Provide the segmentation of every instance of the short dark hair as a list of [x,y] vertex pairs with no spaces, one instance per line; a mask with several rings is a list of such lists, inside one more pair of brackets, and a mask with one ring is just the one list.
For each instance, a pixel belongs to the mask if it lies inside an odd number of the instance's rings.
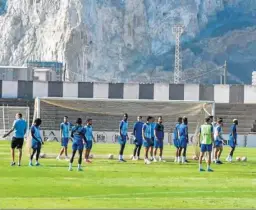
[[89,121],[93,121],[92,120],[90,117],[88,120],[87,118],[87,124]]
[[35,124],[39,126],[40,125],[41,125],[42,120],[40,118],[36,118],[34,121]]
[[68,116],[64,116],[64,118],[68,118]]
[[220,123],[224,122],[223,121],[223,118],[218,118],[217,122]]
[[205,120],[205,122],[209,123],[207,122],[209,122],[211,118],[210,117],[206,117]]
[[182,119],[183,122],[187,122],[188,120],[188,118],[184,116]]
[[147,121],[151,120],[153,117],[152,116],[148,116],[147,119]]
[[76,123],[80,125],[81,123],[82,125],[82,119],[81,118],[77,118]]
[[213,119],[214,118],[211,114],[209,117],[209,119]]
[[180,122],[182,122],[182,117],[178,117],[177,121]]
[[128,114],[126,113],[124,113],[124,117],[125,115],[128,119]]
[[142,119],[142,116],[138,116],[138,118]]
[[20,119],[21,117],[22,119],[22,114],[20,113],[21,112],[17,113]]

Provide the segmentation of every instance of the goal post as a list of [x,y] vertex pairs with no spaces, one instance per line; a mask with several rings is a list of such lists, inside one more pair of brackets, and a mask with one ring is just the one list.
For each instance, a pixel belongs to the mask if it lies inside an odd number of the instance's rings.
[[[214,101],[197,101],[189,100],[185,101],[177,100],[160,101],[156,100],[128,99],[104,99],[84,98],[80,98],[38,97],[35,101],[34,119],[39,116],[42,120],[42,130],[49,131],[54,131],[58,132],[60,124],[63,120],[63,116],[68,116],[71,123],[74,123],[78,117],[82,118],[84,123],[87,118],[93,118],[93,123],[94,131],[99,132],[99,136],[100,142],[113,142],[114,135],[106,137],[108,141],[102,141],[102,135],[108,133],[118,133],[118,125],[124,113],[127,113],[129,117],[129,132],[131,132],[134,124],[138,116],[142,116],[144,122],[147,116],[154,116],[152,117],[162,116],[164,121],[165,131],[170,137],[177,120],[176,118],[186,116],[188,119],[190,136],[192,145],[194,145],[196,151],[198,148],[198,140],[197,136],[200,125],[204,123],[205,116],[215,115],[215,105]],[[59,134],[55,137],[59,138]],[[171,139],[168,143],[172,143]]]
[[[21,113],[24,120],[26,120],[27,124],[27,131],[28,133],[30,122],[30,111],[29,107],[13,106],[0,106],[1,111],[0,112],[0,135],[2,136],[8,131],[12,128],[13,124],[14,119],[15,121],[15,116],[17,113]],[[11,135],[6,138],[8,139],[12,138],[11,137]]]

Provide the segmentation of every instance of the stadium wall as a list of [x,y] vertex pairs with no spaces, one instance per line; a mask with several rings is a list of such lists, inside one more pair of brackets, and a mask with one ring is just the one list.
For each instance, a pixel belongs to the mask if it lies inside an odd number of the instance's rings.
[[256,103],[256,86],[248,85],[212,85],[190,84],[166,84],[158,83],[154,84],[112,83],[102,83],[94,82],[96,83],[84,82],[73,83],[65,82],[57,82],[51,81],[47,82],[29,81],[0,81],[0,98],[18,98],[31,99],[37,97],[54,97],[95,98],[128,99],[144,99],[167,100],[205,100],[214,101],[217,103]]

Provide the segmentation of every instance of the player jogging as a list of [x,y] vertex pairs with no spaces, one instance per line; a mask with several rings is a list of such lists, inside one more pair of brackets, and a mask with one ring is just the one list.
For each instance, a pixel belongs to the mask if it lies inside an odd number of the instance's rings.
[[93,140],[95,144],[95,139],[93,135],[92,120],[93,119],[88,119],[87,121],[87,125],[85,127],[85,132],[86,142],[84,146],[85,148],[85,162],[90,163],[92,162],[89,159],[90,152],[92,148],[93,142]]
[[211,172],[214,171],[210,168],[211,162],[211,156],[212,148],[212,144],[214,140],[213,133],[213,128],[210,122],[210,118],[208,116],[205,120],[205,124],[201,125],[199,135],[199,141],[201,146],[200,146],[201,148],[199,160],[199,171],[205,171],[202,167],[202,160],[206,152],[208,153],[208,157],[206,158],[207,162],[207,171]]
[[152,139],[151,143],[149,151],[150,149],[150,158],[151,156],[150,161],[153,161],[154,160],[153,156],[154,142],[155,137],[154,132],[156,124],[155,122],[155,118],[153,116],[152,118],[152,122],[150,123],[151,127],[151,139]]
[[30,157],[29,166],[33,166],[33,163],[32,163],[34,155],[36,154],[36,164],[34,165],[38,166],[40,165],[39,162],[39,158],[41,150],[42,144],[44,144],[44,143],[41,137],[40,130],[40,126],[42,122],[40,118],[36,118],[33,125],[31,128],[32,143],[31,147],[32,149],[32,153]]
[[239,120],[235,119],[234,118],[232,126],[230,127],[230,131],[228,143],[231,148],[230,152],[227,158],[226,157],[226,161],[231,162],[232,162],[233,153],[234,153],[237,143],[237,129],[238,121]]
[[150,115],[148,118],[147,116],[147,122],[143,125],[142,132],[143,140],[143,144],[145,148],[145,155],[144,160],[145,164],[149,164],[151,163],[149,159],[148,158],[148,154],[150,146],[150,145],[154,144],[152,142],[152,137],[151,130],[152,126],[151,125],[153,119]]
[[[188,120],[185,116],[184,118],[183,116],[182,123],[179,127],[178,134],[178,138],[180,141],[179,158],[181,155],[182,151],[184,151],[187,146],[188,142]],[[183,163],[185,163],[185,156],[182,156],[182,159],[178,158],[179,159],[178,161],[180,164],[180,160]]]
[[224,119],[220,118],[217,121],[217,123],[213,129],[214,129],[214,160],[215,158],[214,162],[217,164],[222,164],[221,160],[220,162],[220,157],[223,150],[224,138],[223,140],[222,134],[223,120]]
[[162,156],[163,152],[164,130],[163,120],[161,116],[159,116],[158,119],[158,121],[156,125],[155,124],[154,135],[154,162],[157,162],[156,158],[158,147],[160,151],[159,154],[159,161],[163,161]]
[[14,131],[14,132],[11,143],[11,151],[12,161],[11,166],[14,166],[15,164],[15,148],[17,148],[19,152],[18,165],[19,166],[21,165],[22,151],[22,149],[24,141],[24,137],[26,133],[27,128],[27,124],[25,120],[23,118],[22,120],[22,115],[21,113],[17,113],[15,117],[16,119],[14,120],[13,125],[10,131],[3,136],[3,138],[7,137],[9,135]]
[[128,115],[126,112],[123,117],[123,119],[120,123],[119,128],[119,135],[120,133],[119,140],[120,147],[119,156],[119,161],[122,162],[126,162],[123,158],[123,153],[125,148],[126,142],[129,138],[128,137]]
[[173,143],[176,148],[176,151],[175,158],[174,162],[180,162],[179,152],[180,150],[180,142],[178,134],[179,128],[179,127],[182,123],[182,117],[178,117],[177,124],[175,126],[173,133]]
[[134,125],[133,132],[134,137],[135,135],[135,139],[134,141],[135,147],[133,152],[133,156],[132,160],[139,160],[140,158],[140,152],[142,145],[143,141],[142,134],[142,129],[143,125],[142,118],[143,117],[139,116],[137,117],[137,121]]
[[76,122],[76,126],[73,126],[71,132],[71,137],[73,138],[72,149],[72,154],[69,165],[69,171],[72,171],[72,164],[77,151],[78,149],[79,155],[78,162],[78,166],[77,170],[80,171],[82,171],[81,165],[82,161],[82,156],[83,152],[84,144],[86,141],[85,134],[85,130],[83,126],[82,125],[82,119],[80,118],[78,118]]
[[60,133],[61,145],[62,147],[59,154],[56,159],[59,160],[60,160],[61,155],[64,153],[65,155],[65,159],[68,160],[69,160],[67,150],[68,144],[70,137],[70,130],[72,126],[73,125],[69,122],[68,121],[68,116],[65,116],[63,121],[60,125]]

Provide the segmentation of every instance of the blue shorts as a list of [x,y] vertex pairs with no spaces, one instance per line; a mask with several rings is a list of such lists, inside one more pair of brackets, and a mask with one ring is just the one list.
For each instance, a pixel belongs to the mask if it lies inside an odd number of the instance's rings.
[[68,146],[69,138],[65,137],[62,137],[61,146],[63,147],[67,147]]
[[152,136],[150,146],[153,147],[154,147],[154,144],[155,138],[153,137]]
[[235,148],[236,146],[235,142],[233,137],[231,137],[230,139],[229,137],[228,144],[231,148]]
[[187,139],[183,138],[181,138],[180,141],[180,147],[182,148],[186,148],[187,147],[187,143],[188,143]]
[[215,143],[215,147],[222,147],[223,145],[222,141],[216,140],[213,142]]
[[154,148],[158,148],[162,149],[163,147],[163,140],[155,140],[154,143]]
[[180,148],[180,143],[179,139],[173,139],[173,143],[176,148]]
[[73,141],[72,148],[72,150],[83,150],[84,146],[82,141],[77,142]]
[[41,149],[42,143],[34,140],[32,140],[32,147],[31,145],[32,149]]
[[123,145],[127,143],[126,142],[127,136],[125,135],[120,135],[122,136],[118,136],[118,140],[119,144]]
[[135,139],[134,142],[135,145],[140,146],[142,145],[143,141],[142,139]]
[[143,141],[143,146],[146,148],[148,148],[152,146],[153,143],[154,145],[154,142],[152,142],[152,138],[147,138],[147,139]]
[[212,150],[212,144],[201,144],[201,152],[211,152]]
[[87,149],[91,150],[92,148],[93,142],[91,141],[86,140],[88,141],[84,144],[84,148]]

